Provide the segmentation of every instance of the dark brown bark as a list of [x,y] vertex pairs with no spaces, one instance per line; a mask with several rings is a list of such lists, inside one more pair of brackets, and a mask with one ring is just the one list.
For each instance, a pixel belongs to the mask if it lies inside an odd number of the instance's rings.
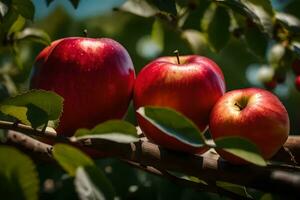
[[[167,171],[174,171],[193,176],[205,181],[210,185],[214,185],[216,181],[224,181],[257,189],[267,192],[271,192],[293,197],[300,197],[300,180],[299,159],[300,136],[290,136],[285,144],[283,149],[279,151],[270,164],[266,167],[251,165],[238,166],[232,165],[220,158],[215,152],[211,150],[202,155],[194,155],[181,152],[170,151],[148,141],[142,137],[139,142],[128,144],[122,144],[105,140],[89,140],[79,143],[70,139],[61,137],[57,137],[55,133],[49,132],[44,133],[34,130],[27,126],[14,124],[12,128],[7,125],[6,129],[12,129],[20,131],[26,130],[25,133],[31,135],[36,135],[61,142],[85,146],[103,152],[107,155],[131,162],[136,163],[140,166],[144,166],[156,169]],[[39,142],[31,138],[20,133],[10,131],[8,134],[8,143],[13,144],[26,151],[36,157],[41,157],[44,159],[52,160],[51,153],[51,146]]]

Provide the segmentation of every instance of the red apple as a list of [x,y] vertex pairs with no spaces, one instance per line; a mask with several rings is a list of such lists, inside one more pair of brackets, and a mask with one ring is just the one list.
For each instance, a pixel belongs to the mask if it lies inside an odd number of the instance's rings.
[[292,63],[292,68],[294,72],[296,75],[300,75],[300,59],[295,59]]
[[295,80],[295,85],[297,90],[300,91],[300,76],[297,76]]
[[272,81],[265,82],[263,83],[265,88],[270,89],[268,90],[272,90],[275,89],[278,83],[275,79],[270,80]]
[[65,38],[54,42],[48,47],[47,47],[37,56],[31,80],[31,88],[41,89],[54,91],[64,98],[64,108],[57,131],[59,135],[72,136],[77,128],[91,128],[100,123],[110,119],[115,119],[122,118],[126,112],[132,96],[135,74],[133,64],[129,55],[125,48],[115,41],[111,39],[105,38],[98,39],[90,38],[72,37],[74,38]]
[[[224,77],[220,68],[211,60],[207,58],[194,55],[188,55],[190,56],[172,57],[162,57],[153,61],[143,68],[137,77],[134,89],[134,103],[135,109],[144,106],[153,106],[168,107],[174,109],[183,114],[193,121],[202,132],[206,129],[209,122],[209,115],[212,108],[216,102],[225,92],[225,86]],[[147,137],[154,142],[170,149],[190,152],[195,153],[201,153],[203,149],[193,147],[163,133],[144,119],[138,113],[137,116],[138,124]]]
[[[264,159],[269,159],[280,149],[287,139],[289,132],[289,117],[285,108],[278,98],[270,92],[262,89],[254,88],[249,88],[247,89],[241,89],[228,92],[222,97],[218,101],[215,105],[211,113],[209,127],[213,139],[229,136],[239,136],[247,139],[256,144]],[[235,164],[240,164],[245,163],[240,159],[222,151],[219,151],[221,157]]]

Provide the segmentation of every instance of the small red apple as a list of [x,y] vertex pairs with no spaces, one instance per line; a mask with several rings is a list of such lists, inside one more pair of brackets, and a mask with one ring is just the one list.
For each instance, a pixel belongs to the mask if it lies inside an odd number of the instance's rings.
[[111,39],[105,38],[98,39],[90,38],[75,37],[71,38],[65,38],[54,42],[46,48],[37,56],[31,80],[31,88],[41,89],[54,91],[64,98],[64,107],[57,132],[66,136],[72,136],[77,128],[91,128],[100,123],[107,120],[112,119],[122,118],[126,112],[132,96],[135,74],[133,65],[130,57],[126,49],[117,42]]
[[297,90],[300,91],[300,76],[297,76],[295,80],[295,85]]
[[267,82],[265,82],[263,83],[265,88],[271,90],[275,89],[278,83],[277,82],[275,79],[273,79]]
[[[239,136],[248,139],[255,144],[256,144],[264,159],[269,159],[280,149],[287,139],[289,132],[289,116],[284,106],[276,96],[266,90],[255,88],[249,88],[247,89],[241,89],[228,92],[218,100],[213,109],[210,116],[210,131],[213,139],[229,136]],[[219,151],[221,157],[233,163],[238,164],[246,163],[240,159],[225,152]]]
[[300,75],[300,59],[295,59],[292,63],[292,68],[294,72],[296,75]]
[[[157,59],[146,65],[138,75],[135,83],[134,92],[134,103],[135,109],[144,106],[153,106],[168,107],[174,109],[183,114],[193,121],[202,132],[206,129],[209,122],[209,115],[212,108],[216,102],[225,92],[225,86],[224,77],[221,70],[216,63],[207,58],[194,55],[188,55],[190,56],[166,57],[162,57]],[[178,140],[163,133],[144,119],[138,113],[137,115],[138,124],[147,137],[154,142],[170,149],[195,153],[200,153],[204,150],[183,143]]]

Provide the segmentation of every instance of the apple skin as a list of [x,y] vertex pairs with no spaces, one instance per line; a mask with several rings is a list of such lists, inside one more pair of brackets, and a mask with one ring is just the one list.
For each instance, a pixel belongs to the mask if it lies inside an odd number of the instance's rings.
[[278,83],[275,79],[273,79],[267,82],[265,82],[263,83],[265,88],[271,90],[275,89]]
[[107,38],[94,39],[94,38],[73,37],[61,39],[56,41],[47,47],[37,56],[31,78],[30,88],[35,89],[42,89],[56,92],[64,98],[64,106],[62,115],[60,118],[60,122],[56,130],[60,134],[66,136],[72,136],[78,128],[92,128],[96,125],[107,120],[122,118],[126,112],[130,101],[132,97],[135,75],[133,64],[129,55],[125,48],[115,41]]
[[[184,115],[194,122],[202,132],[207,128],[209,121],[209,115],[212,108],[217,101],[225,93],[225,86],[224,77],[220,68],[210,59],[194,55],[188,56],[180,56],[180,64],[178,64],[176,57],[162,57],[153,61],[144,67],[138,75],[135,83],[134,92],[134,106],[136,110],[141,107],[146,106],[156,106],[172,108]],[[147,121],[137,113],[137,120],[140,127],[148,139],[155,143],[167,148],[179,151],[183,151],[193,153],[202,153],[207,148],[197,148],[184,143],[163,133]]]
[[[290,127],[288,114],[284,106],[277,97],[270,92],[262,89],[254,88],[248,88],[246,89],[241,89],[228,92],[218,100],[213,109],[210,116],[210,122],[209,126],[211,135],[214,140],[222,137],[231,136],[239,136],[247,139],[256,144],[264,159],[269,159],[276,154],[276,152],[280,149],[287,139]],[[222,158],[234,164],[245,164],[247,162],[223,151],[218,151]]]
[[292,67],[293,71],[295,74],[296,75],[300,75],[300,59],[295,59],[292,63]]
[[300,91],[300,75],[296,77],[295,80],[295,86],[298,91]]

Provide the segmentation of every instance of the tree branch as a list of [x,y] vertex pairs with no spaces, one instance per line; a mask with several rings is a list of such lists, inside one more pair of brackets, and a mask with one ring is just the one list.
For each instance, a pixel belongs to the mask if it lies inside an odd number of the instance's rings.
[[174,171],[193,176],[210,183],[214,183],[217,181],[223,181],[241,185],[261,190],[268,192],[272,192],[287,195],[300,196],[300,176],[298,168],[282,170],[283,166],[278,166],[274,165],[266,167],[251,165],[240,166],[232,165],[221,159],[210,151],[201,156],[167,150],[147,141],[142,141],[128,145],[122,144],[118,144],[107,141],[93,140],[89,146],[100,151],[106,151],[111,150],[114,155],[119,158],[128,160],[139,163],[145,166],[152,166],[159,169],[164,169],[170,171]]
[[181,178],[175,176],[164,170],[159,170],[153,167],[145,166],[141,165],[138,163],[130,161],[124,160],[124,162],[134,167],[142,170],[155,175],[165,178],[176,184],[181,185],[187,187],[194,188],[195,190],[208,192],[225,195],[226,196],[236,200],[238,200],[253,199],[249,197],[243,197],[227,190],[217,186],[213,185],[208,185],[191,181]]
[[[299,168],[294,161],[299,162],[299,156],[300,136],[290,136],[287,141],[284,147],[289,149],[289,152],[282,150],[274,157],[273,161],[286,163],[284,165],[272,164],[265,167],[261,167],[253,165],[238,166],[232,165],[225,161],[219,158],[217,154],[212,151],[207,152],[201,156],[167,150],[150,142],[143,138],[139,142],[128,144],[122,144],[105,140],[91,139],[86,143],[75,143],[66,138],[58,137],[54,134],[46,131],[44,134],[27,126],[17,124],[12,127],[4,126],[8,129],[21,130],[25,129],[27,134],[32,135],[44,136],[53,140],[57,140],[61,142],[73,143],[77,146],[82,146],[92,148],[109,155],[109,156],[137,163],[142,166],[150,166],[156,169],[179,172],[187,175],[194,176],[211,184],[217,181],[223,181],[241,185],[269,192],[297,197],[300,197],[300,172]],[[17,145],[20,147],[31,150],[35,156],[39,151],[45,157],[51,159],[51,155],[47,153],[50,147],[44,144],[37,143],[36,141],[27,137],[25,141],[23,136],[16,137],[17,132],[9,132],[8,137],[8,141]],[[1,121],[0,128],[3,128]],[[290,158],[292,153],[293,159]]]
[[[18,132],[14,131],[8,131],[7,136],[7,140],[4,142],[8,145],[11,145],[21,150],[25,153],[30,155],[35,161],[51,162],[55,163],[52,156],[52,146],[41,142],[33,138]],[[138,163],[126,160],[121,160],[124,162],[136,168],[163,178],[166,178],[171,181],[175,183],[186,187],[190,187],[195,189],[199,191],[203,191],[220,194],[224,195],[233,199],[241,200],[248,199],[253,199],[248,197],[243,197],[220,187],[213,185],[207,185],[190,181],[174,176],[167,172],[163,170],[159,170],[153,167],[149,166],[143,166]]]

